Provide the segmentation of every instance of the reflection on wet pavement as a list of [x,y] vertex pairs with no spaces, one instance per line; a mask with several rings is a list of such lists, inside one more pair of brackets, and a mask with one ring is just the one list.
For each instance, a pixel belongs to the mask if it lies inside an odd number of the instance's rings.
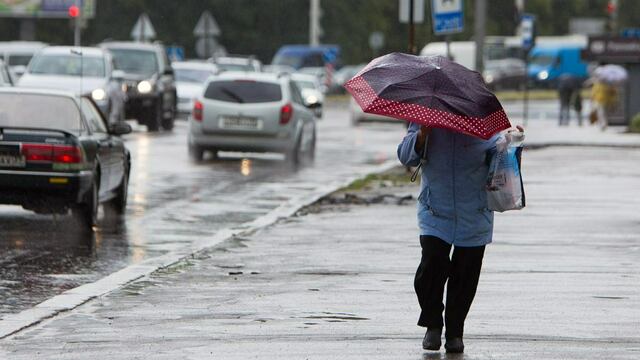
[[80,232],[71,216],[49,216],[32,214],[17,207],[0,206],[0,314],[19,312],[68,289],[97,280],[126,266],[168,253],[188,251],[190,245],[201,239],[211,237],[220,230],[252,221],[295,197],[333,181],[350,177],[360,168],[385,161],[393,156],[396,141],[403,135],[404,127],[389,124],[358,128],[355,136],[347,118],[347,113],[341,109],[328,109],[327,117],[319,123],[318,149],[314,165],[295,171],[277,154],[222,153],[220,158],[195,164],[189,160],[186,145],[186,125],[178,122],[173,133],[149,134],[139,131],[126,138],[132,157],[132,168],[127,215],[121,218],[101,212],[98,227],[94,235]]

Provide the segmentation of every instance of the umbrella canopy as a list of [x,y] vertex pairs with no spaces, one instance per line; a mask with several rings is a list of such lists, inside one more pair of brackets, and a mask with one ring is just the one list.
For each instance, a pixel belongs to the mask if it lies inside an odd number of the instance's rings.
[[345,88],[350,92],[364,112],[388,116],[432,127],[444,128],[488,139],[497,132],[512,127],[500,103],[495,96],[486,86],[480,74],[442,56],[417,56],[399,53],[392,53],[373,60],[361,71],[345,84]]
[[594,71],[595,78],[601,81],[610,84],[616,84],[621,83],[627,80],[628,74],[625,68],[619,65],[612,64],[608,64],[597,67]]

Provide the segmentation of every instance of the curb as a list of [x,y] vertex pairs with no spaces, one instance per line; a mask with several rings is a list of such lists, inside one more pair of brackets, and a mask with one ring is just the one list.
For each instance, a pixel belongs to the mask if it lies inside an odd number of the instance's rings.
[[324,186],[320,185],[309,193],[290,200],[266,214],[251,221],[232,228],[221,229],[213,237],[193,242],[189,247],[167,254],[146,260],[139,264],[130,265],[95,282],[82,285],[64,292],[17,314],[9,314],[0,320],[0,339],[4,339],[59,315],[70,311],[94,299],[112,292],[149,275],[156,271],[170,266],[188,258],[195,253],[217,245],[236,236],[247,236],[259,230],[291,216],[304,207],[312,204],[329,194],[349,185],[354,181],[369,174],[385,172],[397,166],[397,160],[393,159],[378,165],[373,165],[361,174],[342,180],[337,180]]
[[530,143],[528,144],[525,140],[524,149],[534,150],[547,148],[554,147],[589,147],[606,148],[629,149],[640,149],[640,144],[626,144],[604,143],[600,143],[586,142],[582,143],[578,142],[573,143],[567,142],[559,142],[537,143]]

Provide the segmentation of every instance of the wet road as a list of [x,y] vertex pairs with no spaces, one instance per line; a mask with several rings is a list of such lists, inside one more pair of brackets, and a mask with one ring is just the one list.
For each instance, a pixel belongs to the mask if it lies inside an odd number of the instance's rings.
[[401,124],[368,124],[355,128],[350,127],[346,107],[338,105],[325,109],[324,119],[318,122],[318,145],[316,162],[296,171],[278,155],[223,153],[221,159],[195,164],[189,161],[186,146],[187,124],[180,121],[172,133],[148,134],[141,128],[125,138],[131,152],[133,164],[129,192],[129,204],[126,216],[120,218],[101,212],[97,231],[91,235],[75,230],[77,226],[71,217],[38,215],[25,211],[18,207],[0,206],[0,315],[18,312],[71,288],[94,281],[129,265],[170,252],[184,251],[201,238],[213,236],[219,230],[251,221],[304,192],[330,182],[351,177],[374,164],[393,158],[395,146],[405,131]]

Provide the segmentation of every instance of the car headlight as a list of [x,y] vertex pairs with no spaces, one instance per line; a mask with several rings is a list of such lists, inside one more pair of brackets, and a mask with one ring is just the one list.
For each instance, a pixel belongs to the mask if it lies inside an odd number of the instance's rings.
[[546,71],[540,71],[537,76],[539,80],[544,80],[548,79],[549,75],[550,74]]
[[94,90],[91,92],[91,97],[92,97],[94,101],[101,101],[105,99],[106,97],[106,93],[103,88],[99,88]]
[[493,76],[489,74],[485,74],[484,78],[486,83],[489,84],[493,82],[494,81],[494,77]]
[[148,81],[145,80],[138,83],[137,88],[138,92],[144,94],[148,93],[152,91],[152,84]]
[[318,103],[318,98],[316,96],[312,95],[311,95],[306,98],[307,105],[308,104],[314,104]]

